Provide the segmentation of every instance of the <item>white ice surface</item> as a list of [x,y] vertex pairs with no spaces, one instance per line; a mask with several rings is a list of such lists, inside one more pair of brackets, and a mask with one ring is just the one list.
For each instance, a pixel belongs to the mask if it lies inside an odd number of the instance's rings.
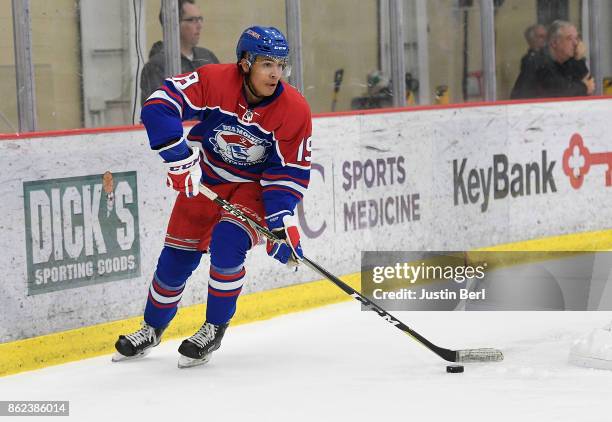
[[164,342],[141,361],[110,363],[110,355],[0,378],[0,400],[70,400],[70,420],[81,421],[372,421],[538,421],[612,421],[612,371],[592,370],[570,366],[567,362],[569,346],[576,336],[607,323],[612,317],[611,312],[397,312],[396,316],[435,343],[450,348],[498,347],[506,354],[502,363],[466,364],[464,374],[446,374],[443,361],[373,313],[361,312],[357,303],[346,303],[228,329],[221,348],[207,366],[179,370],[176,365],[179,340]]

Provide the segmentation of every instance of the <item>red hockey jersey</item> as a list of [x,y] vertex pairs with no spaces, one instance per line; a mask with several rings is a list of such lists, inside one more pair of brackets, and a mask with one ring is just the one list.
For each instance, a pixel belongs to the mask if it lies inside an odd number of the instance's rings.
[[182,120],[200,120],[189,132],[187,139],[200,143],[202,152],[203,183],[210,185],[232,182],[259,182],[263,188],[263,197],[267,217],[292,212],[309,185],[312,120],[310,109],[305,99],[295,88],[284,82],[280,81],[274,94],[255,106],[249,106],[244,92],[243,75],[236,64],[211,64],[202,67],[191,73],[166,79],[162,87],[153,93],[144,104],[141,115],[148,134],[151,147],[155,149],[171,140],[181,138],[183,134]]

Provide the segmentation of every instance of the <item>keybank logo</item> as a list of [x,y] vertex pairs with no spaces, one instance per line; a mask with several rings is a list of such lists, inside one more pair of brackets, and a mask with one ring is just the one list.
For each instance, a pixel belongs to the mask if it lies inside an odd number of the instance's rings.
[[461,160],[453,159],[453,175],[454,205],[465,204],[480,204],[480,208],[483,213],[487,211],[490,201],[504,199],[510,196],[514,198],[519,197],[552,193],[557,191],[553,173],[556,161],[549,161],[546,150],[541,150],[541,160],[527,163],[515,163],[510,166],[508,157],[504,154],[493,155],[491,166],[481,168],[475,167],[469,168],[467,157]]
[[32,295],[111,281],[139,277],[141,272],[139,237],[137,182],[136,172],[108,173],[97,175],[27,182],[23,182],[26,234],[28,295]]
[[585,146],[582,136],[576,133],[571,138],[568,148],[564,151],[563,160],[563,171],[569,178],[571,186],[575,189],[579,189],[582,185],[586,175],[592,166],[599,165],[607,166],[605,177],[605,184],[607,187],[612,186],[612,152],[607,152],[593,153]]

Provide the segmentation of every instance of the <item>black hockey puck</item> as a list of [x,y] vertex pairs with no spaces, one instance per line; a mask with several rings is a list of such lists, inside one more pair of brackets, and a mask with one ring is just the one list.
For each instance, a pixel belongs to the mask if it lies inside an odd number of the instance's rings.
[[463,373],[464,371],[464,366],[460,365],[450,365],[446,366],[446,372],[449,373]]

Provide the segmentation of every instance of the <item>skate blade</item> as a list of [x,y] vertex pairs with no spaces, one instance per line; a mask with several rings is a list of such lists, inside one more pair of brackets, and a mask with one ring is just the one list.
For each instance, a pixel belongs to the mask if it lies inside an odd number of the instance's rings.
[[112,362],[117,362],[133,360],[139,359],[144,357],[149,354],[150,350],[151,349],[147,349],[147,350],[133,356],[126,356],[116,351],[112,358]]
[[178,360],[178,368],[184,369],[185,368],[189,368],[202,365],[205,364],[210,361],[211,357],[212,357],[210,353],[208,355],[200,359],[196,359],[190,358],[186,356],[181,355]]

